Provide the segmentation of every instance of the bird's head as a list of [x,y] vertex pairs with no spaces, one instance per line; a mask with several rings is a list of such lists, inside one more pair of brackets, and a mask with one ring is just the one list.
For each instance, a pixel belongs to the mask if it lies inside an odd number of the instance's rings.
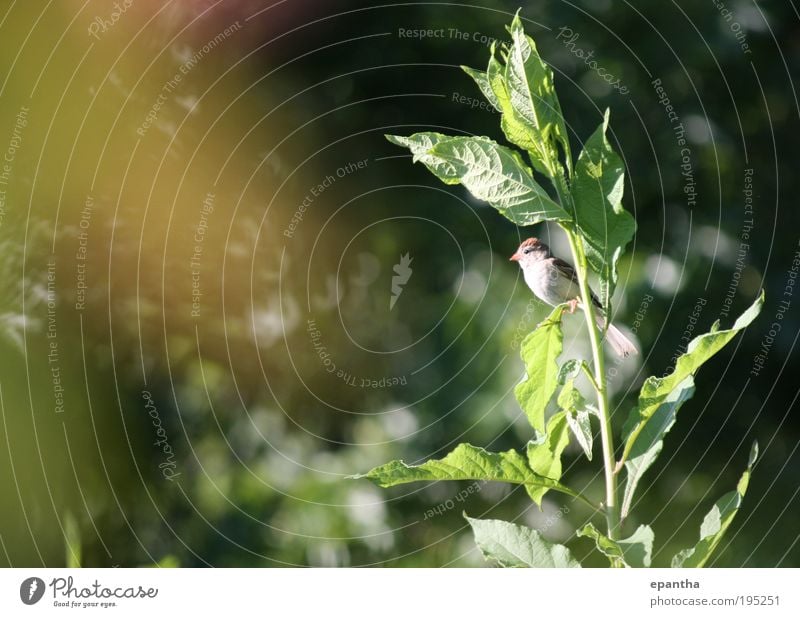
[[510,261],[517,261],[523,269],[527,266],[550,257],[551,255],[549,247],[538,239],[533,237],[525,240],[520,244],[516,252],[510,257]]

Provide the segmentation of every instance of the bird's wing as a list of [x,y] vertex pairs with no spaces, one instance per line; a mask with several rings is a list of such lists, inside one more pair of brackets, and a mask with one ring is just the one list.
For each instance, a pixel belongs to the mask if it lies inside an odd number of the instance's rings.
[[578,282],[577,275],[576,271],[570,264],[563,260],[557,257],[553,257],[552,260],[553,265],[563,274],[572,281],[576,283]]
[[[567,262],[557,257],[553,257],[553,265],[558,268],[561,273],[562,273],[577,285],[578,285],[578,278],[575,269]],[[603,308],[599,300],[594,293],[590,289],[591,298],[594,305],[601,309]]]

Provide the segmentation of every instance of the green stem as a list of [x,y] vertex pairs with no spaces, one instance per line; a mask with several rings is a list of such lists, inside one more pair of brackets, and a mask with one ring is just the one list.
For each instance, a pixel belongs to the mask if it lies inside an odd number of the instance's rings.
[[581,244],[573,230],[566,229],[581,292],[583,310],[585,317],[591,345],[595,375],[593,386],[596,391],[599,414],[606,489],[606,500],[604,506],[609,538],[613,540],[618,538],[619,526],[619,511],[615,465],[613,435],[609,408],[604,356],[599,332],[596,323],[595,312],[588,283],[587,260]]
[[[588,264],[579,233],[573,226],[568,224],[562,226],[567,235],[569,242],[581,293],[583,309],[586,321],[592,352],[595,375],[594,380],[589,380],[596,393],[599,414],[606,492],[606,499],[603,505],[607,526],[607,535],[612,540],[619,539],[620,515],[617,486],[617,473],[614,454],[614,444],[608,397],[604,358],[600,333],[596,325],[595,311],[588,282]],[[574,202],[567,178],[562,174],[556,173],[553,182],[562,206],[569,212],[575,212]],[[621,567],[618,563],[611,567]],[[569,172],[572,177],[570,164]]]

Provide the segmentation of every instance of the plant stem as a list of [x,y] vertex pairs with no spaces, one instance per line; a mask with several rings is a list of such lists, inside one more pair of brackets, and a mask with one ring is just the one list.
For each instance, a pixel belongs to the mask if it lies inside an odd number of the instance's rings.
[[586,320],[592,351],[595,376],[593,386],[596,391],[599,414],[606,489],[606,500],[604,506],[608,537],[613,540],[618,538],[619,526],[619,511],[617,491],[617,480],[615,472],[614,444],[608,400],[604,358],[601,339],[597,326],[594,308],[588,283],[587,260],[579,239],[571,229],[566,229],[581,292],[583,310]]
[[[588,281],[588,264],[581,240],[575,228],[563,226],[568,238],[581,293],[583,309],[592,350],[595,378],[590,382],[596,393],[599,416],[606,490],[606,498],[604,506],[608,537],[613,540],[619,538],[620,516],[617,486],[617,477],[614,450],[614,441],[609,407],[605,363],[600,335],[596,323],[595,313]],[[561,203],[568,211],[575,212],[574,203],[567,178],[557,173],[553,179],[555,188]]]

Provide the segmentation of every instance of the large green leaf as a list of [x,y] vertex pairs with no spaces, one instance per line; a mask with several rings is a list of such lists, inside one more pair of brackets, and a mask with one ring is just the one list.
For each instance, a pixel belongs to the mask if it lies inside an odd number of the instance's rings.
[[646,379],[640,391],[637,405],[631,412],[626,424],[630,429],[625,445],[622,459],[627,460],[642,432],[654,415],[667,400],[671,393],[688,377],[694,375],[699,368],[734,338],[737,333],[749,325],[760,312],[764,302],[763,290],[756,300],[736,321],[731,329],[719,330],[719,321],[712,325],[711,332],[700,335],[690,342],[685,353],[680,356],[673,371],[664,378],[652,376]]
[[[565,412],[556,413],[548,420],[545,435],[537,434],[536,439],[529,441],[527,448],[527,457],[530,468],[539,475],[556,480],[560,480],[562,475],[561,455],[569,442],[569,431]],[[550,487],[538,487],[528,492],[532,499],[537,505],[541,506],[541,500]]]
[[758,456],[758,444],[754,443],[750,452],[747,468],[740,479],[736,490],[725,495],[718,500],[704,519],[700,531],[700,541],[693,547],[681,551],[672,558],[672,567],[703,567],[716,549],[739,509],[748,486],[753,466]]
[[559,205],[552,201],[544,190],[534,179],[531,171],[516,152],[484,137],[455,137],[437,143],[430,153],[450,163],[456,171],[460,182],[477,198],[489,202],[517,225],[526,225],[545,220],[566,220],[570,218]]
[[[671,392],[667,396],[646,424],[635,442],[625,463],[626,475],[626,482],[620,517],[624,518],[628,515],[637,486],[643,475],[652,465],[662,450],[664,436],[675,423],[677,413],[682,404],[691,398],[694,393],[694,379],[690,376],[685,379]],[[623,435],[627,434],[629,426],[623,429]]]
[[533,332],[526,336],[521,345],[521,356],[526,368],[526,378],[515,387],[516,398],[534,429],[541,433],[545,433],[545,410],[558,385],[559,371],[557,360],[562,351],[563,343],[563,335],[561,327],[561,317],[565,306],[561,305],[553,310],[548,318],[539,324]]
[[485,72],[462,67],[475,81],[486,98],[501,114],[501,127],[510,142],[528,151],[532,162],[536,170],[552,178],[565,172],[560,162],[556,143],[561,146],[567,165],[571,168],[571,157],[566,128],[555,88],[552,69],[540,58],[534,40],[525,34],[521,19],[516,14],[509,29],[512,39],[510,46],[504,46],[503,57],[505,65],[496,58],[496,46],[492,45],[488,65]]
[[487,99],[501,114],[501,127],[507,139],[512,143],[522,148],[530,153],[532,162],[536,170],[546,175],[551,176],[550,161],[555,155],[552,149],[548,150],[535,126],[525,120],[521,113],[513,107],[505,76],[506,69],[496,57],[495,45],[493,43],[486,72],[461,66],[463,70],[471,76]]
[[550,171],[549,175],[563,174],[563,169],[559,163],[555,143],[559,143],[568,159],[570,155],[569,144],[560,106],[555,89],[552,69],[540,58],[534,40],[526,35],[518,13],[514,18],[509,30],[512,38],[505,69],[505,83],[512,108],[522,121],[536,143],[536,148],[530,152],[532,159],[536,159]]
[[602,533],[590,523],[576,533],[580,536],[589,537],[595,540],[597,548],[608,557],[612,565],[628,567],[650,567],[654,534],[650,526],[642,525],[629,537],[621,540],[612,540]]
[[552,543],[546,540],[535,530],[500,520],[480,520],[464,516],[472,528],[476,543],[486,559],[505,567],[564,568],[582,567],[565,546]]
[[543,145],[536,133],[512,105],[505,77],[505,66],[495,57],[495,45],[492,46],[486,73],[487,81],[501,112],[501,127],[507,139],[512,143],[531,153],[531,161],[537,171],[546,175],[550,173],[548,167],[543,161],[542,149]]
[[602,124],[586,142],[577,162],[571,189],[575,212],[575,220],[582,236],[586,254],[590,266],[599,276],[603,284],[601,303],[606,307],[617,282],[617,262],[635,233],[636,227],[634,219],[622,206],[624,186],[624,165],[607,140],[606,133],[609,121],[609,111],[607,110]]
[[435,133],[418,133],[408,137],[386,136],[393,143],[411,148],[415,161],[421,162],[442,181],[449,184],[460,183],[477,198],[487,202],[514,223],[521,226],[530,225],[547,220],[569,220],[569,215],[558,204],[554,202],[534,179],[531,171],[516,152],[484,137],[450,137]]
[[383,488],[418,481],[457,480],[477,480],[507,482],[524,486],[529,494],[542,487],[557,490],[572,496],[579,497],[575,492],[555,480],[538,475],[530,469],[524,457],[514,450],[498,453],[492,453],[481,448],[466,444],[459,444],[454,450],[442,459],[429,460],[420,465],[408,465],[402,461],[393,461],[374,468],[365,474],[352,476],[353,479],[366,478]]

